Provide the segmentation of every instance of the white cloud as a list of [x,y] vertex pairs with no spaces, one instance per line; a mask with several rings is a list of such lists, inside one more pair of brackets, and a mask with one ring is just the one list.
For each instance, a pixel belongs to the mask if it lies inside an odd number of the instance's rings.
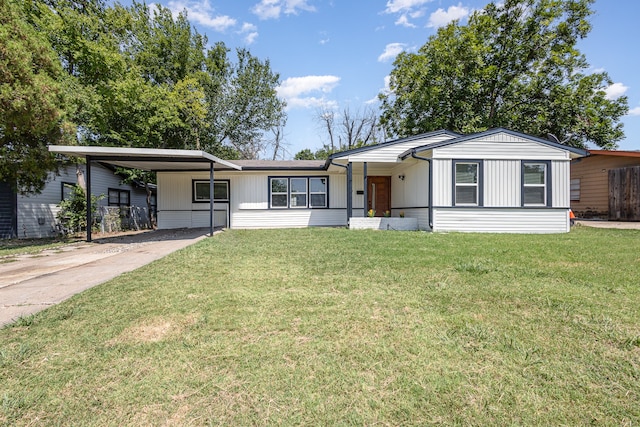
[[250,23],[244,22],[241,28],[237,33],[244,35],[244,40],[247,45],[252,44],[258,36],[257,27],[256,25]]
[[252,32],[257,31],[257,26],[253,24],[245,22],[244,22],[240,31],[242,33]]
[[253,44],[256,38],[258,37],[259,33],[257,32],[252,32],[245,35],[244,40],[247,45]]
[[304,109],[320,108],[329,110],[333,110],[337,109],[338,105],[337,101],[332,100],[328,100],[324,97],[303,97],[301,98],[292,98],[287,101],[287,109],[299,108]]
[[640,107],[636,107],[634,108],[629,110],[627,114],[629,116],[640,116]]
[[214,10],[210,5],[208,0],[200,2],[188,0],[184,2],[179,0],[173,0],[168,2],[167,7],[171,10],[174,15],[186,10],[190,21],[209,27],[219,32],[223,32],[236,25],[237,21],[233,18],[226,15],[215,15]]
[[316,10],[314,6],[308,4],[308,0],[262,0],[251,9],[254,14],[258,16],[260,20],[276,19],[280,17],[281,13],[288,15],[292,14],[296,15],[301,11],[307,11],[312,12]]
[[[340,83],[340,77],[328,75],[316,76],[291,77],[284,80],[277,89],[278,95],[286,100],[288,108],[312,108],[322,106],[332,106],[336,102],[327,100],[324,95],[329,93]],[[321,94],[321,97],[316,96],[317,92]]]
[[395,25],[400,25],[409,28],[416,28],[416,25],[411,23],[408,19],[406,14],[402,14],[395,22]]
[[433,0],[389,0],[386,6],[385,13],[401,13],[408,12],[421,6]]
[[456,6],[450,6],[446,11],[441,8],[438,9],[430,15],[427,27],[432,28],[437,28],[442,27],[454,20],[460,19],[465,17],[469,15],[469,8],[465,7],[460,4]]
[[[390,77],[388,74],[384,79],[384,87],[380,89],[379,90],[379,94],[388,95],[391,93],[390,86]],[[365,101],[365,104],[369,105],[374,104],[376,104],[380,102],[380,101],[377,94],[375,97],[369,100]]]
[[606,95],[606,99],[610,100],[614,100],[625,94],[625,93],[628,89],[628,87],[621,83],[614,83],[608,87],[604,90]]
[[403,51],[406,45],[402,43],[391,43],[386,45],[384,52],[378,57],[378,62],[386,62],[394,58]]

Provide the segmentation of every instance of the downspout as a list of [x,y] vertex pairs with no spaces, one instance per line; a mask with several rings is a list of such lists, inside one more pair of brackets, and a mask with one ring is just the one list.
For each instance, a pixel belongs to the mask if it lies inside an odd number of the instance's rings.
[[428,196],[428,224],[432,232],[433,230],[433,199],[432,195],[433,191],[433,174],[432,159],[430,158],[423,157],[416,155],[415,148],[411,152],[411,157],[415,159],[424,161],[428,162],[429,166],[429,173]]
[[337,163],[336,164],[333,160],[329,160],[329,164],[332,165],[344,168],[347,174],[347,228],[349,225],[349,221],[352,214],[352,184],[351,167],[351,163],[344,165]]
[[92,160],[91,156],[87,155],[86,158],[86,172],[85,183],[86,187],[85,191],[86,201],[86,225],[87,229],[86,232],[87,242],[92,242],[92,229],[91,231],[92,223],[92,200],[91,193],[92,189],[91,182],[91,164]]

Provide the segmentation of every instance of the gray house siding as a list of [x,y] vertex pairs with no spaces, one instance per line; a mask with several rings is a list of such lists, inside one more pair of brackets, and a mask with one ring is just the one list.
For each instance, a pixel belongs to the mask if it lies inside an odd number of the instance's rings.
[[[61,169],[58,175],[53,175],[41,193],[36,195],[17,195],[17,234],[19,238],[35,238],[50,237],[56,235],[56,216],[60,209],[57,205],[61,202],[63,195],[63,183],[76,184],[78,180],[75,164]],[[93,164],[91,170],[91,191],[93,195],[98,196],[105,195],[103,199],[98,202],[99,206],[108,206],[108,192],[109,188],[128,191],[130,196],[130,206],[146,207],[146,190],[126,184],[121,184],[121,178],[114,175],[113,171],[99,164]],[[84,175],[85,165],[78,166]]]
[[0,181],[0,238],[10,238],[15,237],[17,233],[16,226],[17,226],[16,219],[16,211],[17,199],[9,184]]

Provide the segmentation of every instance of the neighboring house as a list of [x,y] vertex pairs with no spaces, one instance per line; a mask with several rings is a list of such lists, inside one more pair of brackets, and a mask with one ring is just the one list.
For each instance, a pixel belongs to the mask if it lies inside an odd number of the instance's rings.
[[[618,219],[616,212],[610,212],[610,191],[617,191],[613,188],[610,189],[609,180],[610,171],[629,167],[640,166],[640,152],[634,151],[589,150],[589,156],[572,160],[571,167],[571,208],[576,216],[586,218]],[[640,191],[636,188],[636,194]]]
[[[504,129],[493,130],[465,136],[442,130],[333,154],[325,161],[224,161],[201,151],[137,149],[119,149],[104,147],[51,147],[51,151],[109,162],[123,166],[156,170],[158,179],[158,228],[204,227],[212,225],[233,228],[266,228],[349,225],[351,218],[362,217],[372,208],[381,217],[387,210],[392,217],[414,218],[419,229],[437,231],[539,233],[569,232],[569,181],[571,160],[586,155],[586,151]],[[212,187],[214,198],[213,213],[209,201]]]
[[[58,204],[69,195],[71,189],[78,181],[77,168],[75,164],[61,168],[58,175],[52,175],[41,193],[27,196],[14,194],[8,185],[0,186],[0,200],[9,200],[9,203],[0,202],[0,237],[37,238],[56,236],[58,222],[56,216],[59,210]],[[108,206],[122,207],[137,206],[146,208],[146,191],[138,186],[121,183],[122,178],[114,174],[113,169],[108,165],[97,164],[92,167],[92,194],[97,196],[105,195],[98,203],[99,207]],[[85,165],[79,165],[79,170],[83,180],[85,172]]]

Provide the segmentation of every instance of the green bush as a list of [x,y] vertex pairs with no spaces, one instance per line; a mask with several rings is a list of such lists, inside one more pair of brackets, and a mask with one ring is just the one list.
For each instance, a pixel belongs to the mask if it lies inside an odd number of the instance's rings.
[[[68,230],[73,232],[86,230],[87,225],[86,220],[87,206],[85,192],[79,185],[73,185],[70,196],[66,199],[60,202],[58,206],[61,208],[57,215],[58,220],[65,230]],[[104,195],[97,196],[91,195],[91,209],[93,225],[96,226],[96,215],[98,201],[104,198]]]

